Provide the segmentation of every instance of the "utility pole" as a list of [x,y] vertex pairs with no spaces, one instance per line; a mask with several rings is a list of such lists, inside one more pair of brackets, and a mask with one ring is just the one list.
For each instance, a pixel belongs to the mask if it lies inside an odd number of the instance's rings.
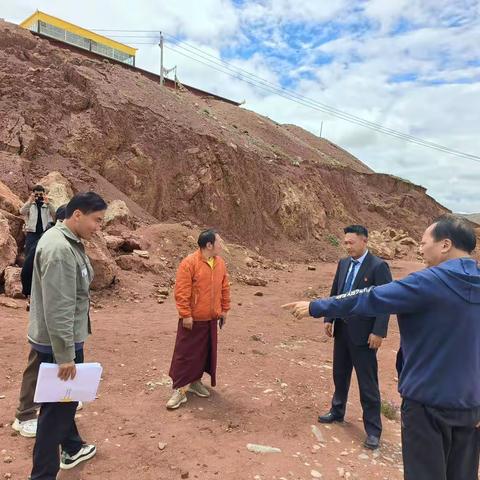
[[160,49],[160,85],[163,86],[164,82],[164,63],[163,59],[164,49],[164,40],[162,32],[160,30],[160,41],[159,45]]
[[323,126],[323,119],[321,122],[320,134],[320,138],[322,138]]

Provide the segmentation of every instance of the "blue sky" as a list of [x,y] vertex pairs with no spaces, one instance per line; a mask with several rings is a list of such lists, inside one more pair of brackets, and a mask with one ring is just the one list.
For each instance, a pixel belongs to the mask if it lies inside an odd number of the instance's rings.
[[[476,0],[266,0],[259,1],[239,0],[138,0],[133,11],[125,2],[84,0],[80,9],[78,3],[55,0],[18,0],[2,7],[2,16],[11,21],[19,22],[37,8],[90,28],[162,30],[206,52],[296,93],[404,133],[421,136],[430,141],[480,156],[477,125],[480,99],[480,2]],[[326,137],[352,152],[375,170],[400,176],[427,187],[429,194],[454,211],[480,212],[480,163],[408,144],[332,117],[215,71],[170,49],[166,54],[166,66],[178,65],[180,81],[239,100],[246,100],[246,106],[281,123],[295,123],[317,134],[322,120]],[[138,65],[158,72],[158,45],[139,45]],[[124,43],[145,41],[124,37]]]

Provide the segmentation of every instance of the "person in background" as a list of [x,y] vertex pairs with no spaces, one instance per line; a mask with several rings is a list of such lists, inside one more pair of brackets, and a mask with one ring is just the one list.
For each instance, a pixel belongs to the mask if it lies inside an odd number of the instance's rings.
[[223,245],[220,235],[213,230],[206,230],[201,233],[198,239],[199,249],[184,259],[179,266],[176,278],[175,297],[179,318],[176,341],[169,374],[172,379],[174,392],[166,405],[168,409],[176,409],[187,401],[186,391],[191,392],[200,397],[210,397],[210,391],[201,381],[204,371],[210,374],[212,387],[216,386],[217,346],[217,324],[222,328],[225,323],[230,306],[230,286],[225,262],[220,256]]
[[35,185],[27,202],[21,207],[20,212],[21,215],[25,216],[25,227],[26,233],[24,253],[26,257],[35,243],[36,244],[47,228],[54,220],[55,209],[50,203],[44,187],[41,185]]
[[[25,258],[21,273],[22,293],[27,297],[29,297],[31,293],[31,287],[33,272],[33,264],[37,245],[40,238],[32,244],[28,253]],[[55,221],[63,222],[65,218],[66,204],[64,204],[57,209],[55,213]],[[54,225],[54,222],[52,222],[47,225],[46,231]]]
[[[34,403],[34,397],[40,364],[38,352],[34,349],[30,349],[27,365],[23,373],[20,394],[19,402],[12,428],[22,436],[32,438],[36,436],[37,426],[37,414],[39,406]],[[24,262],[21,273],[22,291],[25,296],[29,298],[31,294],[31,289],[33,273],[34,259],[38,242],[36,242],[31,248]],[[62,222],[65,218],[66,204],[57,209],[55,215],[57,222]],[[54,224],[49,224],[47,230]],[[29,309],[29,304],[27,304],[27,312]]]

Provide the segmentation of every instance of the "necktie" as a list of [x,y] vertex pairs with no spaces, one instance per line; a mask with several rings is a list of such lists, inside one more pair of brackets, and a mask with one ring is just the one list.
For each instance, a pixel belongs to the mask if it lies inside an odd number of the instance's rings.
[[351,291],[355,277],[355,273],[356,267],[360,262],[357,260],[353,260],[352,258],[351,264],[351,268],[345,283],[344,288],[342,293],[347,293]]
[[43,234],[44,230],[44,228],[42,218],[42,208],[43,202],[36,202],[37,210],[37,214],[36,233],[39,234]]

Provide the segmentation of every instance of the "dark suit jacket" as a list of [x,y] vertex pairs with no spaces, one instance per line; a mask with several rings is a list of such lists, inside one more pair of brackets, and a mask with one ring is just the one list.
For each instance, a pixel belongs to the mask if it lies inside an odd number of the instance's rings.
[[[352,290],[381,285],[391,282],[392,278],[388,264],[383,260],[369,252],[365,258],[355,278],[352,288]],[[357,345],[363,345],[368,343],[368,338],[371,333],[386,338],[388,329],[389,315],[380,315],[376,317],[354,317],[346,318],[348,332],[353,343]],[[351,257],[340,259],[331,290],[331,297],[342,293],[348,271],[351,261]],[[333,322],[335,318],[326,318],[324,322]]]

